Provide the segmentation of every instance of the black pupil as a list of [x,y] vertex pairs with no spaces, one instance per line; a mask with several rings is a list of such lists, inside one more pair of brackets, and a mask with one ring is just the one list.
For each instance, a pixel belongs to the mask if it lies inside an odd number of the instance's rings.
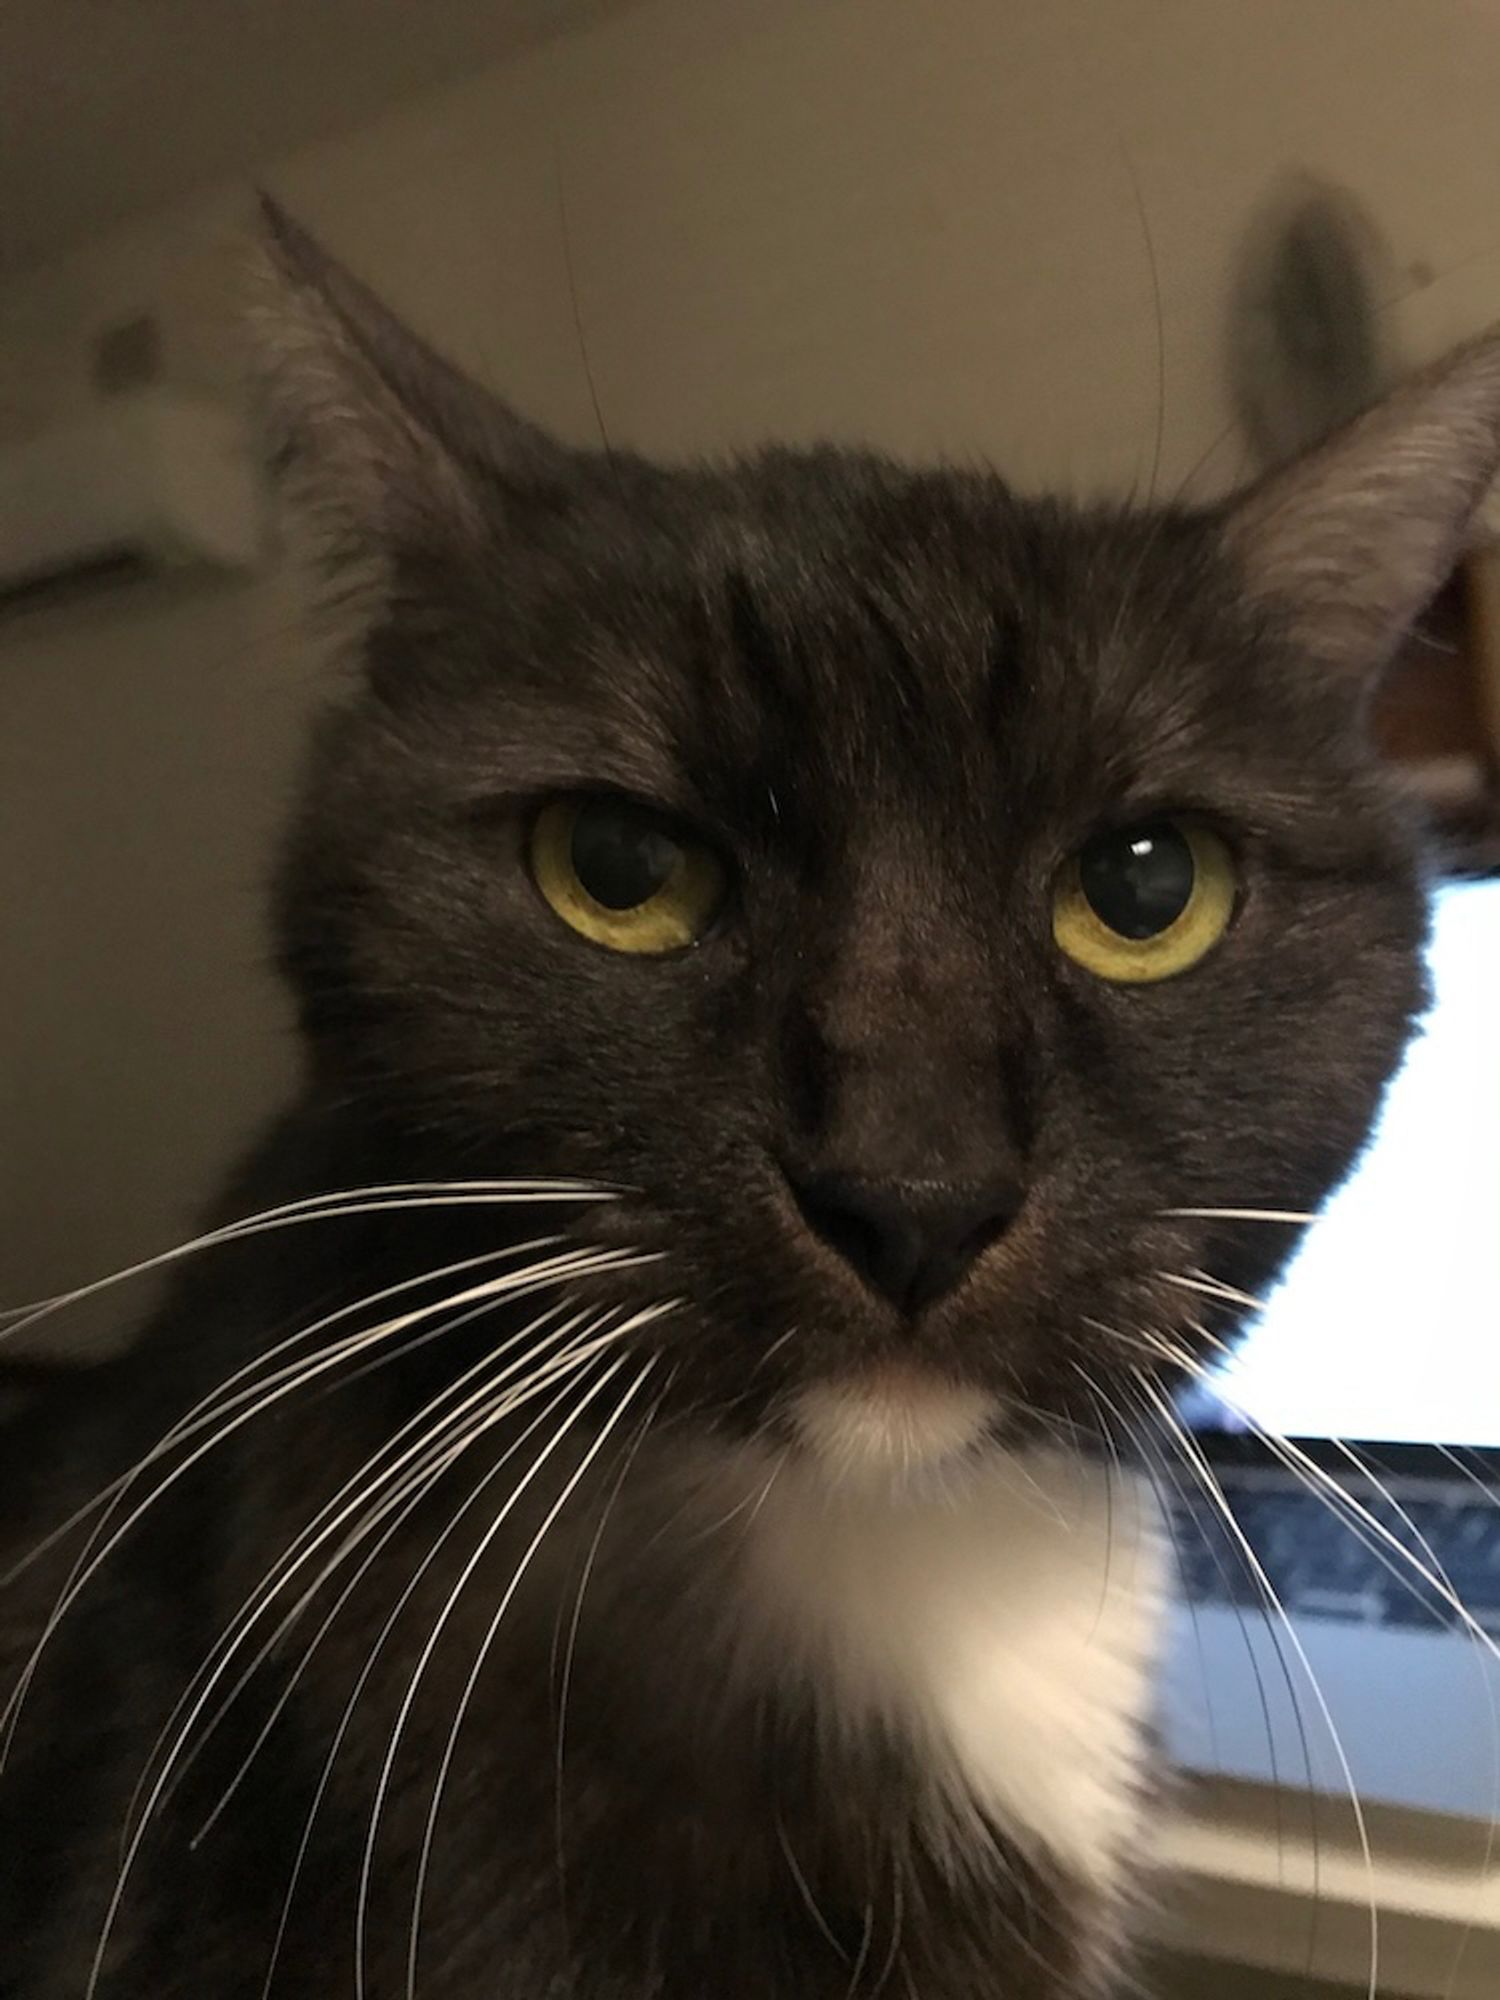
[[597,903],[612,910],[629,910],[644,904],[661,891],[671,877],[682,850],[651,812],[624,802],[610,801],[581,807],[575,820],[571,840],[571,860],[578,882]]
[[1099,919],[1118,935],[1131,940],[1146,940],[1166,930],[1186,909],[1193,890],[1195,869],[1191,848],[1182,831],[1165,820],[1096,835],[1084,847],[1079,858],[1079,874],[1084,896]]

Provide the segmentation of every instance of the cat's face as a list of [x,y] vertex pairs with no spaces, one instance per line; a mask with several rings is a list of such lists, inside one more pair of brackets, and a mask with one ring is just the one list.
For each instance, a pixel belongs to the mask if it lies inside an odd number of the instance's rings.
[[[282,887],[285,948],[324,1067],[450,1152],[453,1169],[586,1176],[627,1190],[587,1230],[657,1255],[626,1291],[683,1304],[643,1335],[671,1358],[674,1395],[724,1424],[857,1440],[858,1420],[919,1450],[1059,1422],[1085,1426],[1163,1336],[1198,1351],[1234,1314],[1201,1280],[1256,1292],[1286,1252],[1291,1230],[1181,1214],[1192,1209],[1308,1210],[1349,1165],[1420,1002],[1421,897],[1388,789],[1361,746],[1349,646],[1325,623],[1320,669],[1297,617],[1246,586],[1258,563],[1288,562],[1283,507],[1208,515],[1083,514],[1018,502],[992,477],[907,472],[866,456],[777,454],[728,471],[671,473],[566,454],[491,410],[462,421],[459,388],[384,320],[371,327],[372,302],[293,243],[292,282],[365,377],[367,452],[306,413],[300,443],[342,448],[348,522],[381,547],[368,691],[326,730]],[[1382,630],[1421,600],[1409,587]]]

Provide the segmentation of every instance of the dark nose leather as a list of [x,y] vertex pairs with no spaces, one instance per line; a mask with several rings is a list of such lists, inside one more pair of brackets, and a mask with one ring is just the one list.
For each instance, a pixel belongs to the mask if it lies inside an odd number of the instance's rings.
[[906,1312],[915,1312],[955,1287],[981,1253],[1001,1236],[1019,1209],[1024,1195],[1018,1185],[868,1179],[844,1173],[824,1172],[791,1177],[791,1184],[808,1227],[847,1261],[866,1284]]

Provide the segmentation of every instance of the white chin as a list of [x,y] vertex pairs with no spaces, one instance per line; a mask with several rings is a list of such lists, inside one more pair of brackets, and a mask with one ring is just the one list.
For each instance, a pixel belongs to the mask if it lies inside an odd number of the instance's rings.
[[800,1441],[823,1470],[840,1481],[884,1483],[952,1465],[981,1444],[996,1414],[997,1404],[991,1395],[918,1369],[893,1365],[801,1390],[792,1404],[792,1419]]

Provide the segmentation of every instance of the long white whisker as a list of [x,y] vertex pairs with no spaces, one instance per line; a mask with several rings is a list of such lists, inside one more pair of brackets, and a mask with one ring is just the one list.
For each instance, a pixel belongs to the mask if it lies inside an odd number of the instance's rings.
[[1236,1304],[1253,1311],[1264,1311],[1265,1302],[1243,1291],[1206,1276],[1195,1276],[1162,1270],[1156,1274],[1164,1281],[1226,1303]]
[[[259,1393],[237,1416],[218,1426],[206,1440],[176,1464],[70,1584],[48,1620],[0,1717],[8,1729],[4,1745],[0,1747],[0,1770],[4,1765],[24,1697],[51,1637],[77,1597],[131,1529],[201,1459],[249,1421],[337,1365],[349,1352],[359,1352],[379,1341],[390,1339],[436,1314],[482,1299],[496,1299],[579,1274],[581,1259],[614,1253],[573,1252],[518,1272],[508,1272],[465,1289],[442,1300],[416,1307],[378,1326],[342,1340],[265,1393]],[[589,1263],[586,1268],[607,1268]]]
[[1435,1445],[1434,1449],[1446,1460],[1459,1475],[1469,1483],[1493,1506],[1500,1510],[1500,1491],[1493,1478],[1484,1476],[1472,1466],[1465,1463],[1458,1449],[1445,1445]]
[[[1470,1612],[1438,1568],[1430,1567],[1334,1477],[1291,1440],[1261,1425],[1190,1355],[1171,1353],[1169,1359],[1214,1388],[1227,1408],[1333,1511],[1397,1581],[1410,1591],[1412,1587],[1401,1566],[1420,1579],[1455,1614],[1465,1631],[1490,1655],[1500,1662],[1500,1646]],[[1331,1441],[1347,1452],[1340,1440]],[[1368,1468],[1360,1467],[1369,1479]]]
[[1302,1643],[1264,1567],[1240,1525],[1205,1454],[1155,1384],[1143,1371],[1135,1370],[1138,1387],[1151,1402],[1167,1433],[1194,1471],[1205,1494],[1220,1515],[1269,1606],[1275,1611],[1309,1686],[1329,1738],[1351,1806],[1362,1861],[1370,1887],[1369,1960],[1367,2000],[1378,2000],[1379,1974],[1379,1912],[1374,1890],[1373,1856],[1363,1808],[1348,1757],[1325,1696]]
[[[466,1561],[420,1652],[398,1711],[377,1783],[360,1869],[355,1928],[355,2000],[366,2000],[365,1945],[374,1855],[393,1769],[413,1706],[431,1660],[466,1585],[519,1500],[581,1413],[623,1364],[623,1359],[608,1364],[514,1487]],[[675,1309],[676,1300],[655,1308],[649,1308],[624,1324],[621,1334]]]
[[362,1858],[356,1907],[354,1968],[356,2000],[364,2000],[366,1990],[365,1949],[374,1858],[391,1775],[418,1692],[435,1651],[467,1583],[516,1504],[593,1399],[607,1384],[623,1364],[623,1357],[607,1365],[554,1431],[515,1486],[466,1560],[421,1649],[401,1701],[377,1781]]
[[[1120,1422],[1128,1439],[1131,1433],[1123,1413],[1084,1367],[1074,1359],[1069,1364],[1083,1382],[1099,1423],[1110,1457],[1104,1483],[1106,1518],[1104,1542],[1105,1553],[1098,1608],[1087,1642],[1093,1643],[1109,1601],[1116,1545],[1115,1490],[1124,1483],[1124,1471],[1119,1447],[1110,1418]],[[1163,1511],[1170,1525],[1170,1513],[1164,1506]]]
[[[1364,1458],[1342,1439],[1330,1439],[1333,1446],[1389,1505],[1426,1558],[1425,1563],[1344,1485],[1293,1442],[1254,1420],[1219,1384],[1214,1391],[1293,1476],[1341,1522],[1396,1584],[1418,1603],[1427,1605],[1407,1571],[1420,1578],[1456,1617],[1474,1649],[1475,1668],[1481,1679],[1489,1718],[1494,1802],[1486,1835],[1485,1868],[1493,1854],[1500,1825],[1500,1716],[1492,1675],[1486,1671],[1480,1654],[1500,1662],[1500,1646],[1464,1605],[1438,1555],[1411,1516]],[[1200,1380],[1211,1380],[1193,1357],[1163,1347],[1158,1350]],[[1193,1329],[1227,1355],[1231,1349],[1196,1321]],[[1461,1962],[1463,1947],[1461,1940],[1455,1962]]]
[[[559,1382],[576,1374],[601,1351],[619,1340],[618,1329],[598,1338],[584,1339],[552,1357],[546,1366],[452,1428],[441,1450],[427,1458],[347,1541],[297,1606],[300,1615],[324,1580],[395,1511],[396,1517],[365,1557],[324,1618],[224,1792],[189,1844],[195,1850],[228,1807],[343,1607],[397,1529],[483,1435]],[[278,1629],[205,1727],[194,1751],[180,1762],[178,1780],[193,1762],[246,1683],[283,1636]],[[191,1717],[167,1763],[169,1768],[192,1728]]]
[[[1435,1560],[1430,1568],[1350,1492],[1289,1439],[1261,1425],[1185,1348],[1138,1328],[1135,1344],[1212,1389],[1223,1405],[1299,1479],[1302,1484],[1333,1513],[1399,1586],[1418,1602],[1424,1602],[1406,1570],[1421,1579],[1457,1617],[1464,1630],[1484,1650],[1500,1661],[1500,1647],[1468,1610]],[[1393,1497],[1357,1458],[1353,1462],[1408,1522],[1417,1541],[1430,1549]],[[1229,1348],[1194,1321],[1194,1330],[1228,1354]],[[1344,1441],[1335,1439],[1329,1441],[1347,1456],[1353,1456]]]
[[217,1228],[92,1281],[38,1302],[3,1309],[5,1316],[22,1315],[0,1331],[0,1339],[7,1339],[42,1319],[114,1287],[209,1250],[277,1228],[301,1223],[409,1208],[571,1202],[587,1204],[619,1200],[619,1191],[572,1182],[481,1182],[451,1182],[452,1193],[405,1193],[444,1184],[396,1183],[338,1194],[303,1198]]
[[235,1395],[236,1385],[337,1322],[397,1295],[457,1273],[565,1242],[563,1236],[551,1235],[481,1253],[392,1284],[303,1326],[265,1351],[254,1356],[191,1407],[134,1466],[95,1495],[0,1578],[0,1590],[7,1586],[40,1556],[99,1507],[118,1500],[152,1463],[242,1402],[292,1371],[293,1363],[279,1373],[274,1370]]
[[[176,1752],[168,1758],[144,1806],[119,1870],[96,1949],[84,2000],[93,2000],[114,1925],[143,1840],[157,1804],[170,1775]],[[179,1741],[179,1746],[192,1726],[196,1716],[190,1716]],[[203,1700],[209,1698],[206,1691]]]
[[1127,1331],[1086,1315],[1082,1323],[1106,1338],[1113,1344],[1141,1354],[1167,1360],[1178,1368],[1191,1369],[1197,1365],[1194,1358],[1186,1349],[1167,1341],[1164,1336],[1149,1330],[1137,1327]]
[[[1389,1573],[1408,1590],[1412,1588],[1400,1565],[1421,1579],[1457,1618],[1469,1637],[1495,1660],[1500,1661],[1500,1646],[1468,1610],[1440,1566],[1430,1566],[1405,1545],[1396,1534],[1349,1491],[1290,1440],[1268,1431],[1236,1408],[1235,1414],[1339,1517]],[[1387,1501],[1410,1523],[1403,1508],[1386,1492]],[[1430,1547],[1413,1526],[1414,1537],[1430,1552]],[[1383,1493],[1385,1488],[1366,1471],[1365,1476]],[[1330,1440],[1345,1451],[1341,1440]]]
[[[74,1526],[97,1504],[108,1503],[73,1564],[40,1636],[0,1716],[0,1772],[4,1771],[22,1707],[44,1648],[88,1581],[144,1514],[197,1459],[240,1426],[223,1420],[237,1406],[254,1403],[246,1418],[278,1398],[265,1395],[274,1385],[299,1388],[327,1363],[330,1367],[350,1352],[358,1352],[390,1328],[365,1329],[323,1350],[314,1369],[305,1357],[263,1374],[236,1392],[235,1386],[293,1347],[315,1338],[334,1324],[400,1294],[521,1253],[513,1246],[469,1257],[388,1286],[324,1316],[278,1343],[266,1354],[251,1359],[180,1418],[143,1458],[74,1517]],[[95,1559],[94,1553],[137,1480],[157,1461],[206,1428],[213,1433],[204,1448],[179,1465],[128,1518]],[[564,1239],[548,1236],[520,1249],[546,1247]],[[552,1259],[529,1270],[554,1270],[560,1260]],[[571,1250],[568,1258],[590,1254]]]
[[[1271,1769],[1277,1833],[1278,1872],[1285,1885],[1285,1841],[1282,1811],[1282,1780],[1278,1750],[1268,1694],[1246,1620],[1231,1589],[1224,1563],[1199,1521],[1196,1529],[1226,1589],[1256,1689]],[[1321,1846],[1317,1823],[1317,1805],[1310,1742],[1282,1639],[1273,1620],[1264,1618],[1297,1733],[1308,1790],[1311,1827],[1313,1932],[1314,1940],[1321,1897]],[[1164,1451],[1155,1448],[1148,1436],[1150,1412],[1146,1429],[1131,1426],[1121,1410],[1111,1404],[1136,1446],[1152,1462],[1154,1480],[1158,1473],[1168,1479],[1184,1510],[1188,1512],[1184,1485]],[[1208,1677],[1196,1605],[1188,1604],[1199,1660],[1216,1769],[1220,1764]],[[1173,1511],[1163,1495],[1163,1510],[1170,1522]]]
[[[1445,1995],[1450,1996],[1456,1986],[1466,1948],[1478,1922],[1485,1882],[1490,1873],[1500,1829],[1500,1706],[1497,1702],[1495,1679],[1469,1633],[1471,1658],[1486,1703],[1491,1770],[1491,1804],[1484,1849],[1477,1872],[1475,1901],[1471,1915],[1457,1943]],[[1423,1534],[1413,1517],[1363,1456],[1343,1439],[1333,1439],[1334,1447],[1364,1476],[1396,1514],[1420,1548],[1445,1587],[1457,1597],[1452,1579],[1429,1538]]]
[[[261,1618],[328,1538],[387,1488],[394,1488],[345,1542],[264,1643],[202,1732],[198,1748],[202,1750],[245,1686],[298,1621],[323,1584],[415,1485],[420,1490],[430,1464],[439,1464],[468,1413],[523,1367],[534,1370],[528,1381],[545,1383],[563,1358],[554,1353],[543,1361],[546,1350],[566,1340],[587,1313],[587,1308],[536,1340],[540,1329],[564,1309],[559,1302],[464,1373],[459,1380],[419,1411],[321,1508],[264,1577],[215,1646],[174,1709],[147,1760],[138,1791],[143,1788],[159,1750],[207,1674],[213,1686]],[[484,1375],[482,1385],[448,1411],[441,1408],[477,1375]],[[494,1365],[501,1356],[527,1340],[534,1342],[517,1361],[497,1370]],[[496,1307],[488,1300],[443,1327],[444,1332]],[[415,1430],[419,1435],[403,1452],[396,1449]],[[289,1687],[272,1715],[272,1722],[291,1691]],[[181,1761],[184,1773],[199,1751]],[[418,1464],[405,1480],[401,1476],[415,1459]],[[127,1827],[135,1802],[127,1812]]]
[[[295,1898],[297,1886],[319,1812],[341,1748],[364,1691],[401,1616],[431,1566],[474,1505],[499,1476],[512,1457],[562,1404],[570,1390],[571,1378],[518,1435],[460,1503],[403,1588],[368,1653],[336,1727],[304,1821],[262,1990],[262,2000],[268,2000]],[[478,1422],[464,1442],[466,1450],[492,1427],[491,1420]],[[588,1358],[599,1349],[594,1346]]]
[[[417,1468],[378,1504],[372,1516],[349,1536],[294,1609],[298,1618],[330,1575],[377,1529],[393,1509],[399,1508],[401,1521],[484,1433],[566,1377],[570,1377],[622,1335],[616,1327],[596,1337],[584,1337],[552,1355],[544,1366],[459,1422],[448,1424],[441,1447],[427,1454]],[[389,1528],[343,1590],[306,1649],[231,1784],[190,1845],[196,1847],[222,1813],[294,1692],[336,1616],[393,1532]],[[199,1749],[235,1700],[242,1687],[275,1648],[296,1619],[289,1613],[206,1727]],[[574,1325],[586,1315],[578,1313],[569,1324]],[[189,1765],[198,1752],[183,1761]]]
[[1166,1217],[1190,1219],[1256,1221],[1274,1224],[1307,1225],[1317,1220],[1317,1212],[1284,1209],[1219,1207],[1174,1207],[1159,1212]]
[[[655,1365],[657,1356],[650,1355],[632,1380],[547,1511],[520,1558],[484,1634],[461,1695],[437,1773],[421,1845],[414,1890],[407,1963],[407,2000],[415,2000],[420,1924],[436,1827],[443,1797],[464,1721],[476,1686],[505,1615],[542,1544]],[[608,1382],[623,1363],[618,1361],[606,1369],[602,1382]]]
[[675,1368],[653,1406],[648,1409],[626,1451],[603,1505],[583,1563],[574,1600],[558,1686],[558,1713],[554,1771],[554,1842],[557,1860],[560,1912],[565,1952],[571,1952],[567,1889],[564,1805],[564,1778],[569,1697],[585,1598],[609,1521],[642,1445],[676,1378]]

